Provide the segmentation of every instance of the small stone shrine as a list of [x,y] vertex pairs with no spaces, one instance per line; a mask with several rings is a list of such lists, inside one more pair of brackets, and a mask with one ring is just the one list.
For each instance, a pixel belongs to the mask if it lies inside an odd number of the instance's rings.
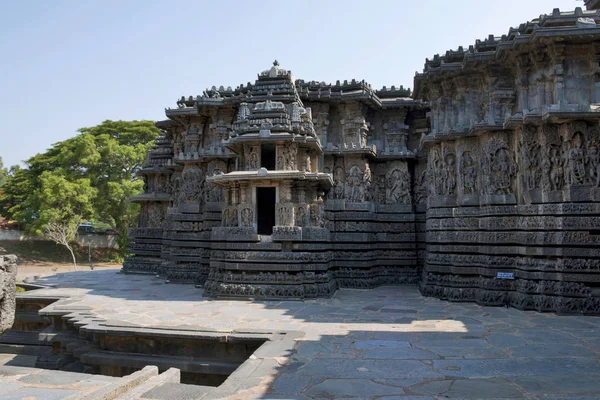
[[376,90],[364,81],[339,81],[334,84],[296,79],[276,62],[253,82],[235,88],[215,87],[196,97],[181,97],[175,109],[166,109],[167,120],[156,123],[163,132],[140,174],[146,182],[145,191],[131,200],[142,203],[139,227],[130,229],[131,255],[125,262],[123,272],[158,274],[171,282],[192,283],[204,288],[205,295],[221,298],[299,299],[331,296],[339,287],[364,288],[390,284],[418,284],[425,295],[447,299],[546,311],[600,313],[600,25],[599,1],[586,1],[588,11],[554,12],[512,29],[501,37],[493,36],[426,61],[424,72],[416,74],[414,94],[401,86]]

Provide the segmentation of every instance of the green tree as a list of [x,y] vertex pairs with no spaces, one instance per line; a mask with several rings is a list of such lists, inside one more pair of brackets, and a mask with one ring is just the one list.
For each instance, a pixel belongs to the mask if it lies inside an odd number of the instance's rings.
[[137,177],[136,173],[143,165],[148,151],[154,146],[154,141],[160,132],[151,121],[104,121],[102,124],[88,128],[81,128],[77,136],[55,144],[44,153],[37,155],[26,161],[27,169],[15,168],[10,171],[4,190],[4,194],[0,195],[0,214],[9,219],[15,220],[27,227],[33,227],[40,212],[40,204],[27,200],[35,188],[41,187],[41,178],[44,172],[56,172],[68,182],[74,183],[87,178],[91,187],[96,190],[90,200],[95,220],[109,224],[119,235],[119,253],[125,256],[127,239],[127,229],[135,225],[139,211],[139,205],[128,202],[129,197],[140,192],[143,187],[143,181]]
[[97,195],[97,190],[91,187],[89,179],[85,178],[70,180],[58,170],[43,172],[39,178],[40,186],[31,194],[27,200],[31,208],[38,210],[35,216],[27,227],[28,232],[44,236],[58,244],[65,246],[72,256],[75,270],[77,270],[77,261],[71,244],[75,239],[78,226],[83,219],[91,219],[94,215],[93,200]]
[[6,168],[3,167],[3,162],[1,156],[0,158],[0,187],[2,187],[6,180],[7,172],[8,172]]

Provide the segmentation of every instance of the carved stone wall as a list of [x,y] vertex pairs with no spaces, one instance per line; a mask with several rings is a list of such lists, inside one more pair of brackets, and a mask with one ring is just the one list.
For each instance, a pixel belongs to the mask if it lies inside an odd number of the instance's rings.
[[[173,282],[193,282],[204,288],[204,294],[217,297],[306,298],[332,295],[338,287],[371,287],[383,284],[419,284],[423,294],[453,300],[548,311],[600,313],[600,271],[597,267],[600,212],[600,42],[596,33],[600,12],[577,9],[572,13],[556,11],[521,25],[500,37],[492,35],[468,48],[460,47],[426,61],[425,69],[415,77],[415,92],[396,86],[374,90],[366,81],[338,81],[334,84],[296,79],[277,64],[260,74],[256,82],[234,88],[214,87],[197,97],[181,98],[176,109],[166,109],[168,120],[157,123],[164,132],[141,174],[146,183],[145,192],[134,199],[142,204],[141,225],[130,232],[133,254],[124,264],[124,271],[157,273]],[[257,187],[276,187],[275,218],[272,235],[258,235]],[[273,155],[275,167],[264,168],[268,159]]]
[[15,304],[17,266],[16,264],[17,258],[13,255],[0,255],[0,334],[8,330],[12,327],[14,321],[16,302]]
[[[554,13],[523,25],[500,38],[491,36],[466,50],[451,51],[427,61],[424,72],[416,76],[416,97],[428,100],[432,106],[429,115],[431,128],[421,140],[422,149],[427,153],[427,173],[430,183],[426,221],[427,248],[420,286],[423,294],[455,301],[475,301],[483,305],[503,305],[542,311],[600,313],[600,271],[596,266],[600,241],[597,228],[600,218],[599,143],[600,115],[595,107],[599,103],[597,65],[588,60],[598,60],[596,36],[581,40],[599,17],[598,12],[584,13],[580,9],[572,13]],[[589,25],[582,24],[581,17],[590,17]],[[555,27],[559,19],[562,26],[560,33]],[[546,39],[532,39],[536,35],[544,35]]]

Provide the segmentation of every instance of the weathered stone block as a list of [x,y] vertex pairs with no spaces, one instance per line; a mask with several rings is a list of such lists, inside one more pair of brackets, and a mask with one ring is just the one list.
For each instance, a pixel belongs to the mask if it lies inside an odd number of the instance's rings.
[[17,257],[14,255],[0,255],[0,333],[4,332],[12,327],[14,320],[16,301],[16,291]]

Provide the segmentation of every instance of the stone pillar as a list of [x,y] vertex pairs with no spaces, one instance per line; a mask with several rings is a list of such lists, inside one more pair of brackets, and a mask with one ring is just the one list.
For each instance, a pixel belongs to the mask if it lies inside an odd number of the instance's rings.
[[552,61],[554,65],[552,69],[552,76],[554,79],[556,94],[556,104],[567,104],[564,85],[564,69],[563,65],[564,57],[564,45],[556,44],[552,47],[553,52],[552,57]]
[[537,87],[537,107],[539,112],[541,112],[545,103],[545,85],[543,80],[544,78],[539,73],[536,77]]

